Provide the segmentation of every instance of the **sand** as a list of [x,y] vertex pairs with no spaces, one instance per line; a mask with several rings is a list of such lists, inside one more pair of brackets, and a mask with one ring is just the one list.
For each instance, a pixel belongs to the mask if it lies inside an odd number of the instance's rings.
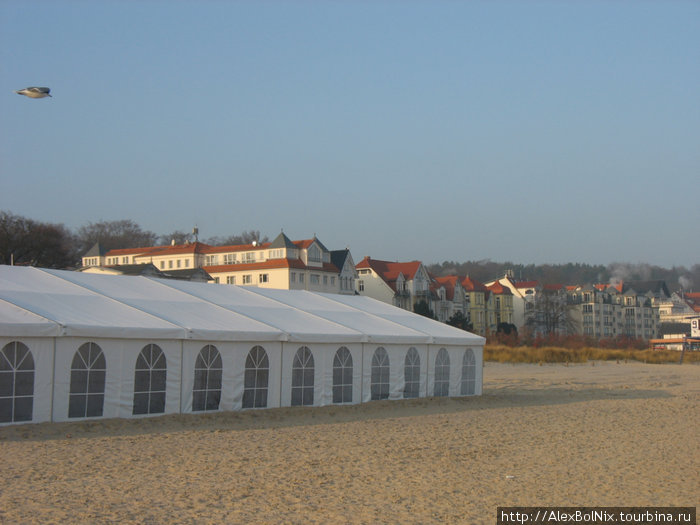
[[356,406],[276,409],[200,415],[0,427],[0,523],[145,523],[443,523],[494,524],[497,506],[697,506],[700,496],[700,366],[597,362],[583,365],[518,365],[486,363],[482,397],[374,402]]

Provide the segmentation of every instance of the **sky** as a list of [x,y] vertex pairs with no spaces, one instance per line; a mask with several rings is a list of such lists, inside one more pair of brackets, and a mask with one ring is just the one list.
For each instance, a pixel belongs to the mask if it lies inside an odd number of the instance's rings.
[[[452,1],[347,0],[311,1],[1,0],[0,5],[0,210],[74,229],[92,222],[128,219],[159,235],[199,227],[200,239],[256,230],[272,239],[281,231],[294,240],[318,237],[330,250],[348,248],[356,262],[368,255],[377,259],[431,263],[486,260],[531,264],[627,262],[689,267],[700,262],[700,209],[697,198],[700,179],[700,2],[667,0]],[[13,92],[28,86],[50,86],[52,98],[28,99]]]

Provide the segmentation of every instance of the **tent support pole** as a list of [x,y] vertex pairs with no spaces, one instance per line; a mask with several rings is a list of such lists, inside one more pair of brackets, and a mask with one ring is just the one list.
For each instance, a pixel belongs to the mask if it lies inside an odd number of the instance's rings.
[[284,342],[280,342],[280,365],[279,394],[279,407],[282,407],[282,380],[284,372],[283,369],[283,360]]
[[53,380],[51,385],[50,408],[50,416],[49,421],[53,423],[54,421],[54,402],[56,383],[56,365],[55,367],[56,360],[56,356],[57,346],[56,342],[57,338],[55,337],[53,338],[52,363],[52,374]]
[[359,403],[363,403],[364,397],[364,365],[365,345],[364,341],[361,345],[361,363],[360,361],[361,366],[360,389],[360,398]]
[[425,396],[426,398],[430,396],[428,388],[429,386],[429,378],[430,356],[430,344],[426,344],[426,369],[425,392]]
[[184,340],[181,339],[180,342],[181,349],[180,370],[179,406],[178,413],[181,414],[183,413],[183,382],[184,368],[183,364],[184,354]]

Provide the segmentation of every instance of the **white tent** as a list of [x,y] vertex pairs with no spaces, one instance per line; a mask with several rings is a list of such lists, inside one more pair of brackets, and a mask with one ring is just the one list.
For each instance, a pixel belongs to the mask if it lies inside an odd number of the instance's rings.
[[115,276],[21,267],[0,266],[0,423],[63,421],[88,418],[137,417],[161,414],[303,405],[315,406],[434,395],[481,395],[482,383],[483,338],[366,297],[209,284],[138,277]]

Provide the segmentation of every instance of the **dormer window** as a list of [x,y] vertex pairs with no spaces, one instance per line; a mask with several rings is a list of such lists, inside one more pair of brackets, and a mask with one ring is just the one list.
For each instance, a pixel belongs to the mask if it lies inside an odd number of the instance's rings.
[[321,262],[321,252],[320,248],[316,245],[312,245],[308,250],[308,260],[314,262]]

